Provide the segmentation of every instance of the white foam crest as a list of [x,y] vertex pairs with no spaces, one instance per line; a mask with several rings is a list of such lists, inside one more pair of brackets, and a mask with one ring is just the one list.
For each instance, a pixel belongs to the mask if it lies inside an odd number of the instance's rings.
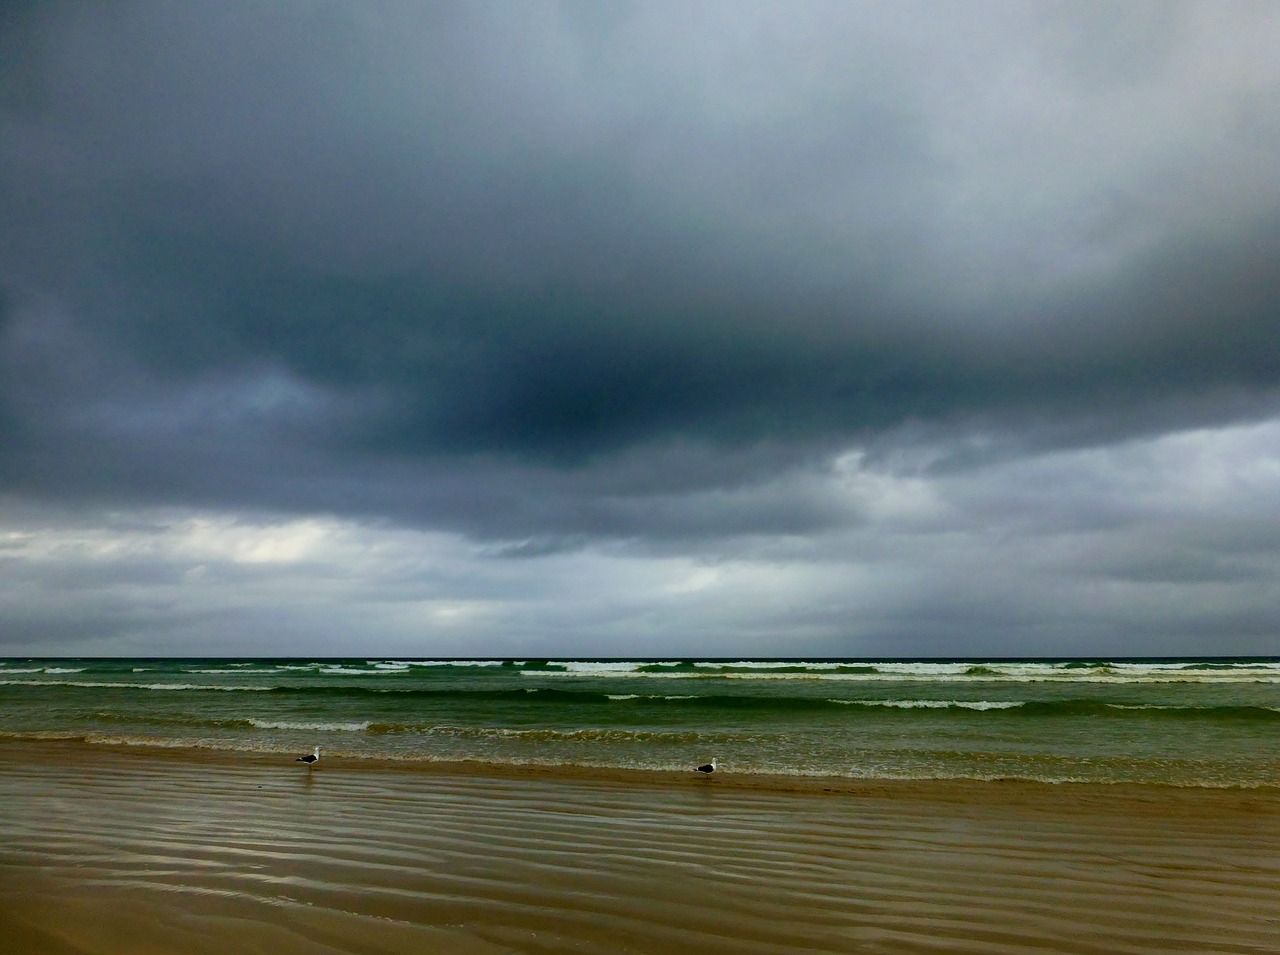
[[369,721],[357,722],[328,722],[324,721],[310,722],[270,720],[264,720],[248,717],[247,722],[259,729],[320,731],[331,732],[364,732],[372,725]]
[[1234,667],[1227,669],[1189,669],[1179,666],[1125,665],[1112,664],[1093,668],[1034,669],[1027,667],[1014,667],[985,674],[972,673],[956,678],[968,681],[1119,684],[1156,684],[1185,683],[1189,684],[1270,683],[1280,682],[1280,668]]
[[[224,669],[193,669],[185,670],[182,672],[198,675],[214,675],[231,674],[242,675],[246,671],[238,669],[222,668]],[[271,668],[255,670],[253,674],[272,674],[281,672],[281,668]],[[142,672],[140,669],[133,672]]]
[[966,709],[980,711],[1010,709],[1023,706],[1025,702],[1015,701],[972,701],[950,700],[854,700],[832,699],[827,702],[845,705],[851,705],[908,709]]
[[[391,660],[383,662],[389,665],[394,665],[404,667],[421,667],[425,668],[446,667],[479,667],[486,668],[503,666],[509,662],[504,660]],[[378,661],[368,661],[373,665],[379,665]],[[524,665],[523,661],[516,665]]]
[[693,663],[694,667],[722,669],[720,668],[771,670],[802,667],[809,670],[820,671],[836,670],[853,666],[862,666],[874,664],[862,664],[845,661],[790,661],[786,660],[772,661],[753,661],[745,660],[732,662],[718,661],[701,661]]
[[392,669],[369,669],[353,667],[333,666],[321,667],[319,671],[323,675],[346,676],[388,675],[401,672],[408,669],[407,667]]
[[[584,677],[669,680],[733,680],[756,681],[799,680],[840,682],[903,681],[903,677],[891,674],[793,671],[779,672],[760,669],[753,672],[629,671],[601,671],[589,673],[562,671],[521,671],[521,676],[536,677]],[[953,676],[940,679],[967,679],[972,682],[972,677]]]
[[976,667],[995,669],[994,665],[983,663],[959,661],[950,662],[877,662],[872,664],[881,675],[902,675],[916,677],[928,677],[964,675]]
[[636,672],[640,667],[649,666],[672,666],[679,665],[674,661],[667,662],[645,661],[554,661],[557,665],[565,667],[564,671],[532,671],[536,673],[547,672],[559,672],[574,675],[593,675],[608,676],[628,674]]
[[169,691],[184,691],[191,690],[200,691],[257,692],[270,691],[271,687],[237,685],[233,686],[220,686],[204,684],[176,683],[159,683],[155,684],[135,684],[137,687],[150,690]]
[[156,737],[136,737],[95,733],[89,733],[84,736],[85,742],[99,744],[111,745],[140,746],[170,749],[210,748],[220,748],[208,746],[200,740]]
[[508,739],[542,741],[577,741],[581,740],[607,742],[684,742],[696,738],[697,734],[675,729],[669,730],[645,730],[633,728],[584,727],[571,729],[459,726],[433,726],[427,734],[484,739]]
[[70,668],[50,667],[44,669],[44,672],[48,674],[68,674],[84,672],[85,668]]
[[[681,674],[648,673],[631,670],[595,670],[591,671],[578,669],[580,670],[521,670],[520,675],[526,677],[557,677],[580,678],[588,677],[611,678],[641,678],[651,676],[662,678],[671,678]],[[686,673],[682,676],[691,677],[702,676],[699,674]]]
[[611,700],[623,701],[636,699],[659,700],[677,700],[698,699],[699,697],[691,694],[679,695],[661,695],[639,694],[608,694],[607,698]]

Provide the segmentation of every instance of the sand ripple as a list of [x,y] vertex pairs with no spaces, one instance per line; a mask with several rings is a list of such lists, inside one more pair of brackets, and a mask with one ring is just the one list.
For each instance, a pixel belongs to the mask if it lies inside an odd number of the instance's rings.
[[1102,787],[864,787],[848,792],[753,791],[713,779],[644,786],[611,781],[443,774],[327,764],[314,771],[260,759],[201,763],[138,754],[8,748],[0,756],[0,916],[18,924],[24,952],[109,952],[139,950],[317,952],[850,952],[1061,953],[1274,952],[1280,932],[1280,811],[1276,794],[1113,790]]

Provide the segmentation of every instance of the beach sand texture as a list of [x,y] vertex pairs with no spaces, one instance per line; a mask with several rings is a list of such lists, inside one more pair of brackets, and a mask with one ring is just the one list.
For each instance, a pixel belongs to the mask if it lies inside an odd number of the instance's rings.
[[983,782],[869,782],[712,777],[446,766],[410,769],[358,761],[323,760],[315,770],[270,758],[64,744],[0,743],[0,951],[7,953],[329,953],[670,952],[1061,953],[1280,952],[1280,795],[1277,791]]

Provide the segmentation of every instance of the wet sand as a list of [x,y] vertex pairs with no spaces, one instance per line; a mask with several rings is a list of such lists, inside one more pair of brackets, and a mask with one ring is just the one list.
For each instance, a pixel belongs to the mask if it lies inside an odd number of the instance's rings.
[[380,764],[326,759],[313,771],[286,759],[49,743],[0,742],[0,952],[32,955],[189,953],[332,953],[671,952],[1062,953],[1280,952],[1280,791],[979,782],[889,782],[653,774]]

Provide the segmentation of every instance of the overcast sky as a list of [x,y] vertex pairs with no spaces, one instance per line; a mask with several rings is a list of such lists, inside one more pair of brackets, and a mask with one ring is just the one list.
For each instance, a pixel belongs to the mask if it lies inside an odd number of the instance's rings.
[[1008,2],[400,2],[381,0],[184,3],[115,1],[0,5],[0,655],[840,656],[1280,654],[1280,5],[1271,0]]

